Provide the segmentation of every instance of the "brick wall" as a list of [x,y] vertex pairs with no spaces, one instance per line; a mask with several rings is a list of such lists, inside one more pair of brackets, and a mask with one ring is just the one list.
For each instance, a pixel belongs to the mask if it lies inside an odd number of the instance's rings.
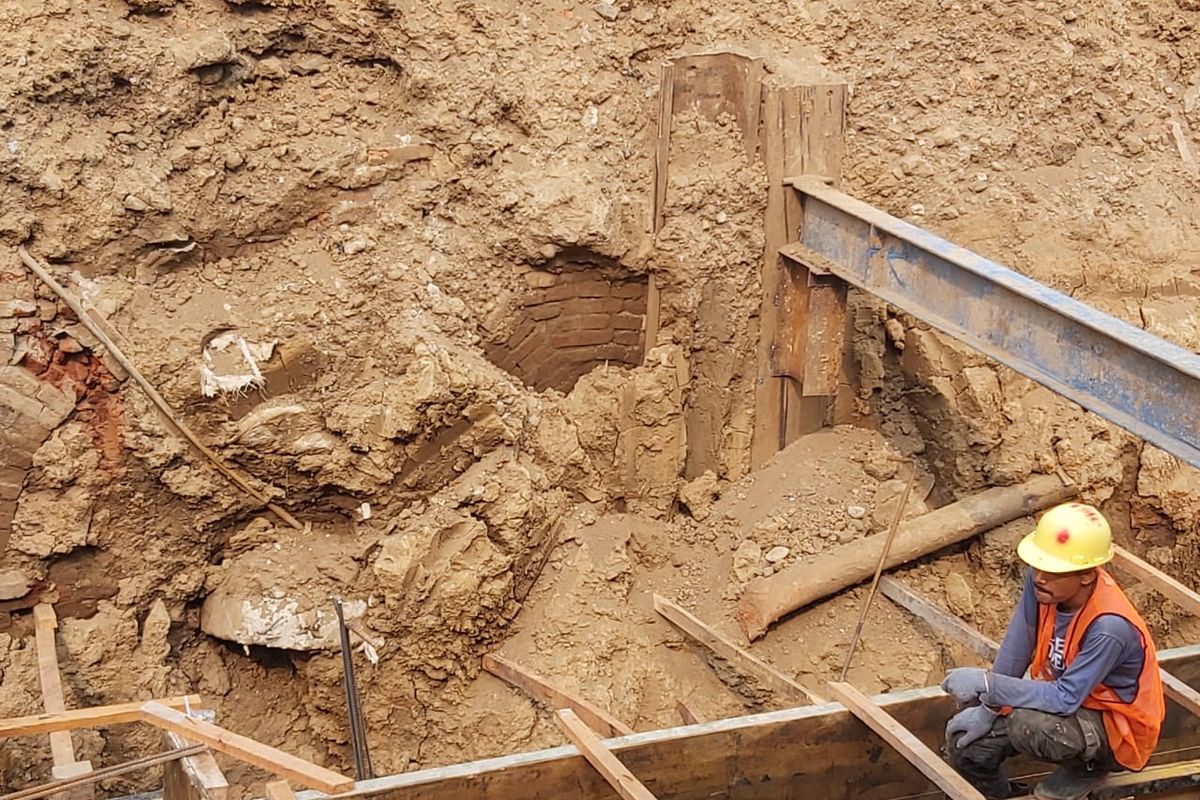
[[18,277],[0,273],[0,558],[7,548],[19,496],[23,488],[27,470],[31,467],[34,453],[75,407],[75,393],[69,388],[65,391],[39,379],[24,367],[12,364],[22,339],[35,335],[41,330],[44,316],[53,314],[55,305],[36,302],[29,284]]
[[529,291],[514,313],[516,320],[505,338],[485,344],[486,355],[496,364],[538,390],[553,388],[567,393],[579,378],[597,366],[607,363],[635,367],[643,361],[647,284],[645,278],[609,279],[596,269],[559,272],[531,271],[523,276]]

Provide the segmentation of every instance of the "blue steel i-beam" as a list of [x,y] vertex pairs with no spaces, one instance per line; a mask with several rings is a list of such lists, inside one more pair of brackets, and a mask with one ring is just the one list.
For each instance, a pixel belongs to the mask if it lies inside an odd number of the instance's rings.
[[829,187],[819,180],[802,177],[789,181],[802,198],[804,207],[800,243],[823,257],[821,265],[846,282],[867,291],[1200,469],[1200,357],[1046,286]]

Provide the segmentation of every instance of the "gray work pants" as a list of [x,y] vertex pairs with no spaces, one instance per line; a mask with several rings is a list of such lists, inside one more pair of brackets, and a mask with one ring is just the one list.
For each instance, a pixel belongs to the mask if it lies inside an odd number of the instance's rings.
[[1003,761],[1020,754],[1057,765],[1067,764],[1085,769],[1106,772],[1121,769],[1114,761],[1100,711],[1081,708],[1075,715],[1062,716],[1026,709],[1014,709],[1009,715],[998,717],[989,734],[959,750],[947,743],[948,759],[953,767],[989,799],[1009,797],[1010,784],[1002,768]]

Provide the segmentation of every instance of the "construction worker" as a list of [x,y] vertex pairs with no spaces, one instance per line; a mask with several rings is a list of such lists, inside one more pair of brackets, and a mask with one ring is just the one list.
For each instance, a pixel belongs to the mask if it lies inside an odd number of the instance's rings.
[[989,799],[1025,795],[1026,788],[1009,782],[1002,768],[1003,761],[1019,753],[1058,765],[1034,790],[1034,796],[1043,800],[1075,800],[1086,797],[1110,770],[1140,770],[1145,766],[1159,738],[1165,704],[1155,647],[1145,622],[1110,575],[1101,567],[1113,557],[1110,525],[1097,508],[1073,502],[1049,509],[1016,549],[1028,567],[1022,594],[991,670],[971,668],[950,669],[941,687],[955,698],[961,709],[946,726],[946,751],[951,765]]

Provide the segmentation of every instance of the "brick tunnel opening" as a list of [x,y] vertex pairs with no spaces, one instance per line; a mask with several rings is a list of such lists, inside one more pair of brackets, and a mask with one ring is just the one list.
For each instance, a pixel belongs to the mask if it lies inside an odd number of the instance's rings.
[[489,360],[537,390],[555,389],[567,394],[581,376],[604,364],[630,368],[642,364],[645,342],[648,277],[630,273],[616,260],[580,247],[564,250],[522,275],[526,291],[513,306],[511,327],[484,346]]

